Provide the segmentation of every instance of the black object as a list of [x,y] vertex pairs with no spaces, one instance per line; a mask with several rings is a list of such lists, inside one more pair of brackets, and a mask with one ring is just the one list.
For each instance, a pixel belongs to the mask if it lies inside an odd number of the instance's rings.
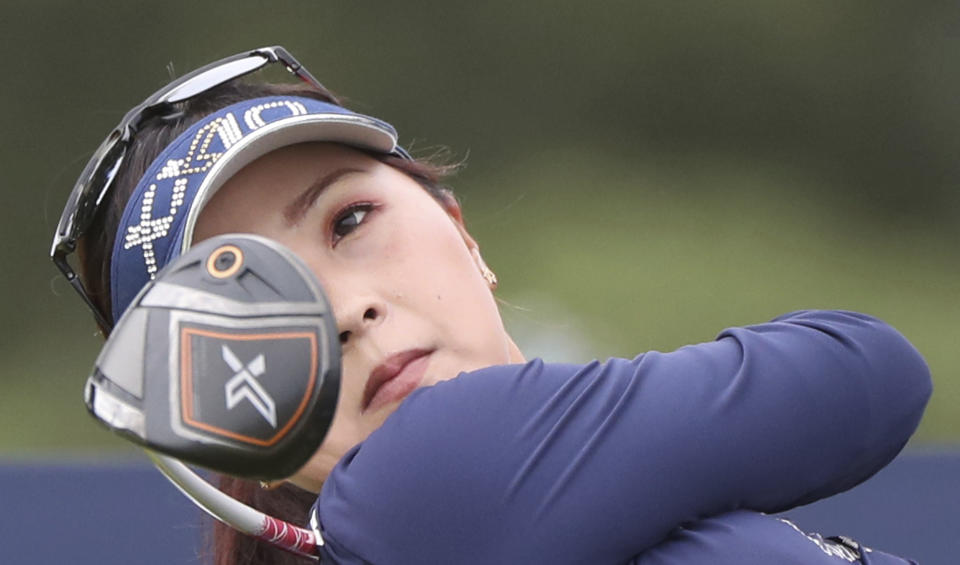
[[129,440],[172,457],[230,475],[269,480],[287,477],[301,467],[318,448],[332,422],[339,389],[340,355],[338,334],[331,308],[311,272],[289,249],[260,236],[233,234],[206,240],[167,266],[140,293],[116,325],[97,360],[84,392],[87,406],[96,418]]

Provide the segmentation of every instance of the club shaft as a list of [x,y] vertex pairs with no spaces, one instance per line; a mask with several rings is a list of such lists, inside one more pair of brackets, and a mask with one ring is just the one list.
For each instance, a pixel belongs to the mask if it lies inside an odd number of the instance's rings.
[[180,461],[149,450],[145,450],[155,465],[181,492],[214,518],[243,533],[265,541],[290,552],[314,559],[318,559],[317,546],[322,544],[322,540],[313,532],[267,515],[248,506],[225,494],[211,485]]

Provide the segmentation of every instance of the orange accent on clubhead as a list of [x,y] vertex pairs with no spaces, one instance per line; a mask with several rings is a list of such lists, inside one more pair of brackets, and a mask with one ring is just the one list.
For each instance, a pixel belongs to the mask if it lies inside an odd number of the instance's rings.
[[[240,269],[243,264],[244,257],[242,251],[237,247],[233,245],[223,245],[210,254],[206,262],[206,268],[208,273],[212,276],[219,279],[226,278],[234,274]],[[235,256],[235,260],[227,269],[221,270],[216,267],[216,260],[226,253],[233,253]]]

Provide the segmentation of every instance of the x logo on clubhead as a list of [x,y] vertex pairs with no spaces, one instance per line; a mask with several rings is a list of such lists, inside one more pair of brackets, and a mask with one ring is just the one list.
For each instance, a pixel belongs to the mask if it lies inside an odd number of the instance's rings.
[[260,414],[272,427],[276,429],[276,407],[273,399],[256,379],[265,372],[265,359],[263,354],[259,354],[245,366],[226,345],[222,345],[222,358],[235,373],[226,383],[225,390],[227,410],[231,410],[244,399],[248,400]]

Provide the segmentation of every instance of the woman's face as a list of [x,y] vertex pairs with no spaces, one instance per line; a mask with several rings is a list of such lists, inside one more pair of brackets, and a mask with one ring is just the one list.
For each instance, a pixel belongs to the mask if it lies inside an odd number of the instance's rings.
[[193,242],[224,233],[241,232],[260,234],[286,245],[307,263],[322,285],[332,305],[341,337],[343,359],[340,395],[333,424],[317,455],[290,480],[316,492],[340,456],[375,430],[412,390],[451,378],[463,371],[523,360],[505,331],[494,298],[481,270],[476,245],[463,226],[459,211],[452,203],[448,211],[407,175],[358,151],[334,144],[308,143],[285,147],[258,159],[240,171],[219,190],[201,213]]

